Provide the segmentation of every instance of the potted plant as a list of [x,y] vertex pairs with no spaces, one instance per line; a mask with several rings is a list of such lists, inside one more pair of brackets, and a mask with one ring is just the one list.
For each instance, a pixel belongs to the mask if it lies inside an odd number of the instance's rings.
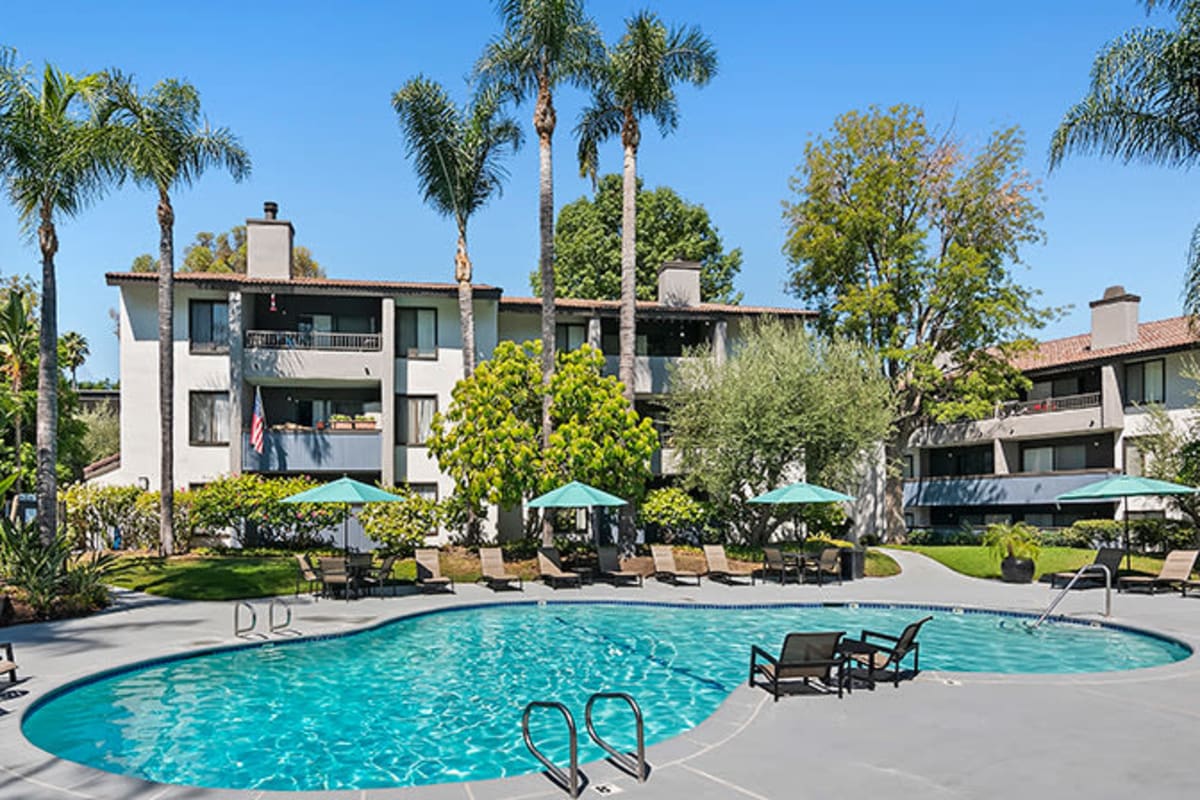
[[366,415],[356,415],[353,421],[355,430],[374,430],[376,426],[376,421],[373,417]]
[[987,527],[982,542],[1000,562],[1002,580],[1006,582],[1019,583],[1031,583],[1035,575],[1036,559],[1040,552],[1040,540],[1038,530],[1029,524],[1019,522],[991,524]]
[[353,430],[354,426],[353,420],[349,415],[341,414],[332,414],[329,418],[330,428],[335,431]]

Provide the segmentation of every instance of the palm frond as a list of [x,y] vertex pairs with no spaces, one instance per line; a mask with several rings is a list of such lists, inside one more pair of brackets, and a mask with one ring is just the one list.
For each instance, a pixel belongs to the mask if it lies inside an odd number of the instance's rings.
[[1185,313],[1191,317],[1193,328],[1200,328],[1200,225],[1196,225],[1193,231],[1188,252],[1183,291],[1183,306]]
[[551,89],[564,82],[579,86],[589,85],[592,67],[602,57],[603,46],[598,27],[585,11],[582,0],[498,0],[496,7],[504,27],[503,32],[489,43],[476,66],[476,73],[484,82],[506,86],[519,102],[536,94],[540,78],[547,80]]
[[610,91],[601,86],[594,93],[590,103],[581,113],[575,129],[575,134],[578,141],[577,156],[581,176],[591,177],[593,188],[596,187],[599,168],[598,148],[601,143],[619,134],[624,118],[624,112]]

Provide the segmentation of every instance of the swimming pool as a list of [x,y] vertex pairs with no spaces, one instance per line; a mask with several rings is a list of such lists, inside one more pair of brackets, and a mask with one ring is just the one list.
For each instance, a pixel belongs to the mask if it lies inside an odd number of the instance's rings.
[[[898,631],[908,622],[933,613],[921,636],[923,669],[967,672],[1052,673],[1118,670],[1166,664],[1186,658],[1191,650],[1176,641],[1116,628],[1053,622],[1032,632],[1014,615],[894,606],[722,606],[587,602],[516,603],[451,609],[407,617],[352,635],[239,647],[145,664],[71,684],[41,700],[24,716],[23,732],[34,744],[64,759],[153,781],[231,789],[290,790],[364,789],[486,779],[537,771],[541,767],[525,750],[520,731],[521,712],[530,700],[557,699],[569,706],[582,727],[583,706],[591,692],[618,690],[633,693],[645,715],[647,746],[699,725],[744,678],[751,644],[775,650],[786,632],[797,630]],[[621,748],[633,745],[625,710],[615,704],[597,709],[597,724]],[[542,714],[534,719],[533,736],[557,759],[566,755],[551,744],[564,738],[561,719]],[[580,762],[603,756],[584,736],[580,743]]]

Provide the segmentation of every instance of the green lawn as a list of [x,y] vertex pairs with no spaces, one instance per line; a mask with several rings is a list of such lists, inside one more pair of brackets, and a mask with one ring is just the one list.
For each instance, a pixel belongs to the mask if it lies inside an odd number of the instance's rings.
[[868,549],[864,569],[865,577],[890,577],[900,574],[901,569],[898,563],[884,552],[873,549]]
[[[960,573],[979,578],[1000,578],[999,563],[987,548],[979,546],[903,546],[898,548],[923,554]],[[1036,579],[1047,573],[1074,570],[1094,560],[1096,551],[1091,549],[1056,547],[1043,547],[1036,562]],[[1157,574],[1162,564],[1162,559],[1133,555],[1133,566],[1135,571]]]

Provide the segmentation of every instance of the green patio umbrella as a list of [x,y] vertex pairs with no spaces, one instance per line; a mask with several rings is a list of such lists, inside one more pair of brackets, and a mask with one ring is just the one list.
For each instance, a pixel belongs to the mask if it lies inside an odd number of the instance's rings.
[[1192,494],[1196,492],[1196,488],[1170,482],[1138,476],[1120,475],[1080,487],[1057,496],[1055,501],[1109,500],[1125,499],[1124,532],[1124,544],[1128,569],[1132,569],[1128,519],[1128,505],[1127,498],[1143,496],[1163,496]]
[[[805,482],[799,482],[772,490],[751,499],[747,502],[758,504],[783,505],[798,505],[833,502],[852,501],[856,498],[849,495],[816,485],[809,484]],[[793,523],[798,526],[798,519]]]
[[[317,503],[337,503],[348,504],[354,507],[361,507],[364,503],[383,502],[403,502],[405,498],[345,476],[337,480],[314,487],[283,499],[281,502],[292,504]],[[343,550],[348,554],[348,516],[343,525]]]
[[[529,501],[528,505],[532,508],[583,508],[592,509],[596,507],[614,507],[627,505],[627,501],[608,493],[578,481],[571,482]],[[592,530],[598,544],[598,531]]]

